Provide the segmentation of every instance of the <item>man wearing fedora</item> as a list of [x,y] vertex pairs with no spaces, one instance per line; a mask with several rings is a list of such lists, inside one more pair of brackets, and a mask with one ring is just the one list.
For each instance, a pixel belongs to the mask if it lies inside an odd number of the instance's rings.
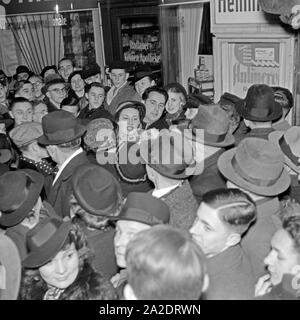
[[62,217],[70,215],[70,204],[66,200],[69,196],[72,188],[71,185],[71,178],[76,168],[81,165],[89,162],[89,161],[85,153],[81,147],[81,138],[87,129],[82,125],[79,119],[75,118],[71,113],[63,110],[52,112],[43,117],[42,121],[43,135],[38,138],[38,142],[43,145],[45,145],[48,152],[53,161],[57,163],[58,171],[53,181],[47,196],[48,201],[54,208],[58,215],[62,216]]
[[21,278],[21,261],[18,250],[16,246],[12,240],[6,235],[0,232],[0,300],[16,300],[18,296],[20,286]]
[[193,174],[196,167],[196,163],[193,157],[193,150],[191,145],[180,132],[172,132],[168,130],[162,130],[156,139],[142,141],[140,148],[140,152],[141,158],[145,161],[148,178],[154,183],[154,190],[152,190],[152,195],[164,201],[170,207],[170,225],[177,228],[188,230],[191,226],[196,216],[198,205],[196,200],[193,195],[190,185],[187,178]]
[[28,80],[28,79],[33,73],[34,72],[30,71],[28,67],[24,65],[21,65],[16,68],[16,72],[14,76],[13,77],[14,80],[19,81]]
[[236,135],[237,140],[236,143],[237,145],[243,138],[248,137],[255,137],[265,139],[267,140],[269,133],[273,131],[272,123],[282,117],[282,106],[277,102],[275,100],[274,92],[272,88],[265,84],[254,84],[248,89],[246,97],[244,100],[241,100],[236,103],[236,108],[239,115],[243,118],[245,125],[251,130],[238,138]]
[[84,164],[76,169],[72,177],[72,193],[70,197],[70,213],[74,223],[78,224],[82,229],[86,236],[88,241],[88,245],[94,254],[93,264],[96,270],[109,278],[118,272],[114,251],[114,238],[115,230],[110,222],[111,218],[116,216],[120,213],[122,202],[122,194],[120,186],[118,182],[111,173],[97,165],[93,164]]
[[35,226],[39,222],[41,213],[44,215],[55,215],[53,209],[46,203],[42,203],[40,195],[43,187],[44,180],[43,176],[39,173],[30,169],[22,169],[24,170],[11,171],[3,174],[0,178],[0,210],[2,214],[0,218],[0,226],[6,230],[6,235],[13,240],[17,247],[22,260],[27,256],[26,238],[27,232]]
[[226,185],[230,188],[238,188],[249,194],[256,204],[257,208],[257,220],[250,228],[242,240],[241,244],[245,252],[249,257],[251,261],[256,279],[264,274],[264,265],[263,261],[269,250],[270,242],[272,237],[280,225],[280,221],[276,214],[280,211],[280,206],[278,196],[286,190],[289,186],[291,181],[289,175],[284,168],[284,158],[278,147],[266,140],[258,138],[244,138],[237,147],[223,153],[218,160],[218,168],[228,181]]
[[70,85],[63,80],[58,74],[51,74],[46,77],[45,81],[45,85],[42,87],[41,92],[46,96],[45,99],[46,104],[48,108],[48,113],[58,110],[60,110],[60,105],[63,100],[67,97],[67,89],[68,89]]
[[74,70],[74,64],[72,60],[66,57],[63,57],[58,63],[58,72],[61,77],[62,77],[65,82],[68,82],[68,79],[71,74]]
[[284,156],[285,168],[289,174],[291,178],[291,183],[290,187],[287,191],[288,195],[300,202],[300,186],[299,182],[300,166],[300,148],[299,150],[300,142],[300,126],[294,126],[284,131],[274,131],[269,134],[269,141],[273,143],[280,149]]
[[[192,175],[189,180],[193,193],[199,204],[202,200],[203,194],[209,191],[217,188],[226,187],[226,181],[220,173],[217,167],[217,163],[219,156],[226,150],[224,149],[231,146],[234,144],[235,140],[230,130],[230,121],[226,112],[217,104],[214,105],[211,104],[207,105],[200,105],[198,108],[198,112],[192,120],[188,129],[183,131],[186,138],[192,141],[196,162],[203,165],[203,170],[200,174]],[[202,133],[201,135],[196,133],[198,132]],[[204,153],[200,152],[204,149]]]
[[106,99],[108,112],[109,111],[113,116],[116,111],[119,104],[124,101],[130,100],[137,101],[141,101],[141,97],[134,89],[127,80],[129,76],[128,67],[127,63],[123,61],[113,61],[109,67],[109,72],[110,78],[112,82],[112,86],[107,93]]
[[148,88],[156,85],[154,74],[152,72],[151,66],[148,64],[142,64],[137,67],[134,71],[134,76],[132,81],[137,92],[141,97],[146,89]]
[[134,238],[135,235],[156,225],[165,224],[169,223],[170,215],[169,208],[162,200],[158,199],[147,193],[135,192],[131,192],[128,196],[118,216],[114,218],[116,221],[116,230],[114,240],[114,245],[117,264],[121,269],[120,273],[117,273],[111,280],[121,297],[123,289],[127,279],[125,255],[127,246],[130,240]]
[[240,299],[244,300],[254,297],[254,287],[255,281],[251,264],[244,252],[240,244],[242,238],[251,224],[256,218],[256,209],[255,204],[247,194],[237,189],[227,189],[223,188],[210,191],[203,195],[203,199],[197,211],[197,216],[190,231],[195,241],[203,251],[207,258],[208,273],[210,281],[209,287],[204,298],[208,300],[235,300]]

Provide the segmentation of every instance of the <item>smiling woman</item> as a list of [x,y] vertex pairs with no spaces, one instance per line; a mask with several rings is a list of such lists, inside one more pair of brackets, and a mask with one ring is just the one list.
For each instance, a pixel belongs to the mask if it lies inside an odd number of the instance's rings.
[[29,253],[23,263],[25,269],[20,290],[20,299],[26,300],[97,300],[116,299],[116,295],[112,286],[107,279],[95,271],[89,262],[90,253],[87,247],[87,242],[85,237],[81,230],[69,221],[64,221],[55,217],[49,217],[40,222],[37,226],[30,231],[27,236],[27,244],[29,249]]

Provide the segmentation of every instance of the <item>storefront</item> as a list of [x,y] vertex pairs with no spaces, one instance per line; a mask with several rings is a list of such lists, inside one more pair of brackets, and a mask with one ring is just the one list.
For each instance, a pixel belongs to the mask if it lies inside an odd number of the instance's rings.
[[97,62],[103,69],[105,65],[101,23],[100,4],[97,0],[87,0],[83,1],[75,0],[27,0],[7,0],[2,2],[2,9],[4,8],[5,16],[2,14],[0,35],[1,39],[0,48],[0,68],[4,70],[8,75],[13,75],[17,65],[25,64],[32,70],[38,74],[45,65],[56,65],[61,58],[65,56],[70,58],[74,61],[77,68],[81,68],[85,65],[92,62]]

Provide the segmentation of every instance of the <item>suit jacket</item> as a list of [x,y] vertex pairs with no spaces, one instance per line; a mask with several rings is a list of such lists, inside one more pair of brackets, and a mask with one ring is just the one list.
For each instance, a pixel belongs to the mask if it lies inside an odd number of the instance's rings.
[[224,178],[219,171],[217,165],[218,157],[226,150],[223,148],[204,160],[204,169],[202,173],[198,175],[194,175],[189,178],[189,181],[194,195],[199,204],[200,204],[202,200],[203,194],[209,191],[219,188],[226,188],[226,182]]
[[54,185],[50,189],[49,193],[47,197],[48,202],[52,205],[56,213],[61,217],[70,216],[70,208],[69,199],[72,192],[72,186],[71,184],[72,176],[77,167],[81,165],[89,163],[88,159],[85,152],[81,152],[81,153],[74,157],[67,165],[63,170]]
[[129,100],[137,101],[141,102],[141,100],[142,100],[140,96],[131,85],[130,85],[128,81],[118,92],[114,98],[112,99],[111,103],[107,106],[107,110],[113,115],[114,115],[117,109],[119,104],[124,101]]
[[270,251],[270,247],[271,239],[276,231],[280,228],[281,224],[280,220],[276,215],[280,209],[279,201],[277,197],[268,197],[256,201],[257,211],[257,218],[255,222],[251,225],[247,232],[243,237],[241,243],[242,247],[244,251],[248,256],[251,262],[254,274],[256,281],[260,277],[265,274],[265,268],[264,259]]
[[246,300],[254,297],[254,293],[255,283],[251,265],[248,259],[244,254],[240,244],[227,249],[224,251],[212,257],[207,259],[207,263],[209,279],[209,286],[203,297],[206,300]]

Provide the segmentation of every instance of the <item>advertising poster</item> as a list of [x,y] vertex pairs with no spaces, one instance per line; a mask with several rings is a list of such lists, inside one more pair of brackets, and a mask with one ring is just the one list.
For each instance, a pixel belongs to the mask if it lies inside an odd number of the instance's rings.
[[229,76],[229,91],[241,97],[245,97],[248,89],[253,83],[266,84],[270,86],[275,86],[279,84],[280,74],[279,54],[280,50],[280,43],[229,43],[229,70],[228,68]]

